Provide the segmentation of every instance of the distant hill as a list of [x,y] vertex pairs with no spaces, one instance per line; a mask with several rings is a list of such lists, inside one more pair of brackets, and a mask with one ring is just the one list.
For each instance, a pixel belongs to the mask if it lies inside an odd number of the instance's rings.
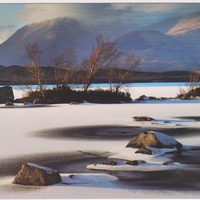
[[[131,72],[132,74],[131,78],[127,81],[130,82],[187,82],[189,79],[190,73],[187,71],[171,71],[159,73],[155,72],[145,72],[138,71],[134,72]],[[27,68],[26,67],[18,66],[12,66],[8,67],[0,66],[0,85],[22,85],[37,84],[35,81],[31,82],[29,81],[32,80],[31,74],[27,72]],[[54,72],[52,67],[42,67],[44,78],[44,84],[51,84],[55,83],[54,80]],[[93,81],[93,83],[108,83],[107,77],[106,70],[101,70],[95,77]],[[77,73],[79,73],[79,75],[84,74],[80,69]]]

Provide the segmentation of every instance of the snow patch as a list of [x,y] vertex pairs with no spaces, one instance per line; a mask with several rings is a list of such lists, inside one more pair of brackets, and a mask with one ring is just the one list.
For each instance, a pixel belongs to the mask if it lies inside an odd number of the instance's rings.
[[26,164],[32,167],[44,170],[47,174],[54,174],[56,171],[57,173],[57,171],[47,167],[42,166],[32,163],[28,163]]
[[151,150],[154,156],[160,156],[164,155],[168,153],[173,153],[177,152],[177,148],[161,148],[149,147],[150,146],[146,147],[147,149]]
[[175,163],[171,163],[167,165],[160,164],[158,163],[142,163],[136,166],[134,165],[130,165],[123,163],[124,164],[120,164],[113,166],[109,165],[99,164],[88,165],[87,168],[87,169],[100,170],[117,171],[156,171],[171,170],[178,169],[188,166],[186,165]]
[[62,173],[60,174],[62,179],[62,184],[103,184],[101,183],[106,184],[110,182],[117,181],[118,179],[117,177],[103,173],[76,173],[70,174],[66,173]]
[[160,132],[151,131],[147,131],[154,134],[158,140],[159,141],[161,141],[159,142],[167,146],[168,145],[176,145],[177,143],[177,141],[173,138],[172,137],[167,135]]

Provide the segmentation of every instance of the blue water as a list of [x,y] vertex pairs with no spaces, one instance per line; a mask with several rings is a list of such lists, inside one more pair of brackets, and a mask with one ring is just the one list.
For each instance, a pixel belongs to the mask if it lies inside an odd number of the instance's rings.
[[[163,86],[167,87],[165,86],[172,87],[186,86],[190,83],[184,82],[153,82],[149,83],[130,83],[126,85],[129,87],[165,87]],[[109,86],[109,84],[105,83],[101,83],[103,84],[92,84],[91,87],[96,88],[108,88]]]
[[[167,87],[165,86],[172,87],[180,87],[189,85],[189,83],[185,82],[152,82],[150,83],[130,83],[125,86],[130,87]],[[92,88],[109,88],[110,86],[109,84],[105,83],[102,83],[98,84],[93,84],[89,87]],[[56,86],[54,85],[45,85],[46,90],[47,89],[50,89]],[[13,89],[19,89],[19,86],[12,85]],[[34,89],[38,88],[38,86],[36,85],[32,85],[31,88]],[[26,86],[20,86],[20,87],[24,88],[22,87],[26,88]]]

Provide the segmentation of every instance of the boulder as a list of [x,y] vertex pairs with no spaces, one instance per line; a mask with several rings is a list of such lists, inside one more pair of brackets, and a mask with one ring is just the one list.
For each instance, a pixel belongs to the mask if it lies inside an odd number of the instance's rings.
[[146,161],[142,160],[132,160],[130,161],[126,161],[126,164],[131,165],[137,166],[138,165],[142,163],[146,163]]
[[33,105],[33,103],[25,101],[24,104],[25,106],[29,106]]
[[136,121],[153,121],[154,119],[150,117],[144,116],[137,116],[133,117],[133,120]]
[[105,163],[102,164],[106,165],[111,165],[112,166],[117,165],[117,162],[113,160],[109,161]]
[[150,99],[145,95],[142,95],[138,98],[134,100],[141,101],[145,101]]
[[13,102],[14,100],[14,96],[13,92],[12,87],[8,86],[3,86],[5,87],[0,87],[0,103]]
[[144,147],[142,147],[135,152],[136,153],[142,153],[143,154],[152,155],[152,151],[151,150]]
[[50,168],[41,166],[31,163],[26,163],[28,164],[24,164],[19,172],[18,172],[13,181],[14,184],[28,185],[35,186],[43,186],[52,185],[58,183],[60,183],[62,180],[60,175],[57,171]]
[[162,165],[166,165],[173,164],[173,162],[171,161],[166,161],[162,163],[164,164]]
[[151,131],[145,131],[147,132],[143,132],[132,138],[129,143],[128,143],[126,147],[139,148],[146,147],[151,146],[149,147],[162,148],[172,148],[176,147],[179,153],[180,149],[181,151],[182,146],[183,145],[176,140],[170,136],[167,135],[163,133]]

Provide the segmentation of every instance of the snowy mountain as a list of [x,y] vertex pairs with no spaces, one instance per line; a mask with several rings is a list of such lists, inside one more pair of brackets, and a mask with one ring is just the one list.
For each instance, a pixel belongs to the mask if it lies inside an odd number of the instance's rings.
[[15,33],[6,41],[0,45],[0,64],[5,66],[14,65],[26,65],[28,61],[25,55],[25,46],[30,43],[37,43],[39,48],[42,52],[41,57],[41,63],[44,65],[51,65],[52,59],[66,51],[66,49],[70,48],[74,49],[75,52],[78,57],[78,59],[82,57],[87,55],[91,47],[91,43],[93,39],[91,32],[85,29],[79,22],[74,19],[68,18],[57,18],[59,19],[49,20],[24,26]]
[[[130,27],[131,31],[125,34],[119,35],[120,31],[115,31],[111,30],[113,40],[119,49],[120,50],[133,52],[142,59],[142,61],[139,68],[145,71],[158,71],[181,70],[189,70],[200,67],[200,13],[192,14],[194,15],[166,19],[139,30],[134,30],[135,27]],[[47,66],[47,65],[51,66],[53,59],[57,56],[62,54],[69,48],[73,49],[77,58],[77,62],[79,63],[83,57],[88,56],[92,46],[95,41],[95,35],[104,33],[109,31],[102,25],[98,27],[81,23],[74,19],[68,18],[56,18],[58,19],[49,20],[24,26],[15,33],[6,41],[0,45],[0,65],[8,66],[13,65],[20,65],[24,66],[29,62],[25,55],[25,46],[30,43],[37,43],[42,53],[41,56],[41,64]]]
[[177,21],[175,25],[171,27],[171,29],[166,33],[169,35],[184,35],[190,32],[190,31],[194,31],[200,28],[200,13],[194,13],[194,14],[180,18]]
[[172,27],[174,27],[180,19],[179,17],[175,17],[171,18],[163,19],[159,21],[156,23],[151,24],[142,28],[142,30],[154,30],[162,33],[166,33],[172,29]]
[[173,37],[157,31],[151,30],[142,30],[140,31],[134,31],[124,35],[116,39],[115,41],[119,49],[125,51],[132,51],[142,59],[142,61],[140,65],[140,69],[147,71],[157,71],[180,70],[186,70],[191,69],[199,63],[199,59],[198,55],[193,52],[200,49],[197,45],[195,51],[193,46],[191,46],[190,42],[183,42],[184,38],[177,37]]

